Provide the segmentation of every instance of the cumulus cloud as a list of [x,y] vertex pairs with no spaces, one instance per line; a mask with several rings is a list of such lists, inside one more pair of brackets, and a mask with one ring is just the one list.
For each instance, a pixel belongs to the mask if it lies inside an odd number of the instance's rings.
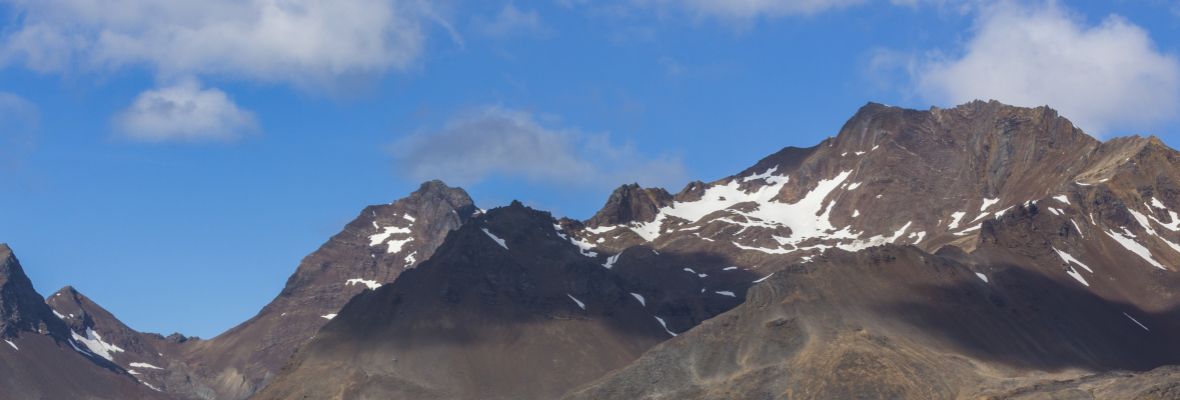
[[474,24],[476,29],[486,35],[494,37],[505,37],[520,34],[532,34],[546,32],[538,11],[532,10],[525,11],[518,8],[513,3],[508,3],[492,18],[476,18]]
[[1096,25],[1088,25],[1052,1],[1037,7],[1005,3],[981,9],[973,35],[966,43],[960,54],[948,57],[926,57],[911,66],[916,93],[930,101],[956,104],[975,99],[992,99],[1023,106],[1051,105],[1084,129],[1099,134],[1118,128],[1142,128],[1175,118],[1180,110],[1180,63],[1174,55],[1163,53],[1156,47],[1147,31],[1117,15],[1110,15]]
[[867,2],[863,0],[633,0],[638,4],[642,5],[663,7],[674,6],[682,8],[700,17],[716,17],[724,19],[749,19],[759,17],[777,17],[789,15],[811,15],[831,10],[844,8]]
[[256,130],[255,118],[251,113],[240,108],[223,91],[212,88],[203,88],[196,80],[188,79],[167,87],[146,91],[138,95],[132,104],[114,120],[116,128],[123,137],[136,141],[151,142],[183,142],[232,141]]
[[453,118],[440,129],[410,135],[394,142],[393,151],[399,173],[414,180],[440,179],[460,185],[476,183],[492,177],[511,177],[552,184],[609,187],[632,182],[657,186],[683,183],[687,175],[685,167],[679,159],[671,157],[645,157],[632,146],[613,144],[606,135],[588,135],[575,130],[549,127],[542,124],[530,113],[497,107],[490,107]]
[[12,7],[19,17],[13,27],[5,29],[0,43],[0,63],[16,63],[41,72],[69,72],[76,69],[100,70],[131,66],[145,66],[166,79],[181,76],[216,74],[262,81],[291,83],[305,88],[331,85],[338,79],[369,75],[410,66],[421,54],[425,36],[424,23],[445,23],[427,0],[212,0],[190,1],[156,0],[1,0]]

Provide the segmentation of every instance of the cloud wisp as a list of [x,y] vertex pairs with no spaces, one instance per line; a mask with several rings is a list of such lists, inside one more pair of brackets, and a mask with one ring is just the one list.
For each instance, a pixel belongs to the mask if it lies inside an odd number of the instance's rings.
[[9,172],[20,168],[27,153],[34,148],[36,141],[36,134],[40,121],[38,108],[34,104],[23,98],[12,93],[0,92],[0,172]]
[[724,1],[708,0],[632,0],[635,4],[648,7],[666,8],[675,7],[688,12],[696,17],[713,17],[726,20],[746,20],[761,17],[769,18],[796,15],[813,15],[828,11],[841,9],[865,3],[867,0],[728,0]]
[[1151,126],[1176,118],[1180,112],[1180,63],[1175,55],[1164,53],[1157,48],[1147,31],[1120,16],[1112,15],[1095,25],[1088,25],[1054,2],[1033,6],[1009,2],[980,9],[973,34],[959,54],[950,56],[929,56],[908,63],[915,94],[931,102],[956,104],[976,99],[993,99],[1012,104],[1026,106],[1050,105],[1084,129],[1100,136],[1114,129],[1137,129]]
[[630,145],[615,145],[607,135],[582,133],[576,130],[543,126],[531,113],[497,107],[487,107],[455,117],[439,129],[412,134],[395,142],[392,147],[398,173],[413,180],[442,179],[453,184],[468,185],[496,177],[519,178],[538,183],[575,186],[611,187],[630,182],[658,186],[684,183],[687,171],[680,159],[673,157],[646,157]]

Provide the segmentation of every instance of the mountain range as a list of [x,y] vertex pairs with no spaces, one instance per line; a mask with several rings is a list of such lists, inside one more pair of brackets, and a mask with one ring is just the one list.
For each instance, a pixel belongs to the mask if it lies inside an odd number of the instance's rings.
[[594,216],[581,222],[519,204],[481,210],[463,190],[432,180],[401,200],[369,207],[301,262],[277,297],[252,318],[211,339],[137,332],[71,286],[44,298],[36,293],[10,248],[0,247],[0,385],[2,398],[321,399],[832,399],[837,398],[1180,399],[1180,208],[1180,154],[1152,136],[1096,140],[1048,107],[1028,108],[978,101],[947,109],[912,110],[871,103],[861,108],[834,136],[810,148],[784,147],[734,175],[708,182],[691,182],[677,193],[631,184],[618,187]]

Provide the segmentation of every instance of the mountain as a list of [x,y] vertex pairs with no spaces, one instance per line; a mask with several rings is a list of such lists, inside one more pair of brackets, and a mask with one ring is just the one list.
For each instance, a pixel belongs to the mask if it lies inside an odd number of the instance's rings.
[[[1171,376],[1163,366],[1180,363],[1180,348],[1176,344],[1180,254],[1180,168],[1178,155],[1155,138],[1093,139],[1048,107],[1020,108],[993,102],[973,102],[949,109],[909,110],[876,104],[863,106],[836,135],[811,148],[785,148],[734,175],[711,182],[693,182],[677,193],[634,185],[621,186],[589,221],[552,220],[559,235],[548,232],[549,216],[505,218],[528,211],[516,204],[469,220],[421,268],[372,293],[357,296],[296,355],[259,398],[555,398],[564,390],[570,399],[700,398],[930,398],[1031,395],[1054,384],[1069,391],[1070,382],[1115,386],[1128,369],[1139,381]],[[610,344],[644,339],[648,323],[623,311],[597,314],[592,304],[611,303],[619,290],[634,294],[667,335],[623,350]],[[552,303],[561,306],[563,292],[571,297],[563,307],[587,305],[587,319],[621,328],[602,333],[550,316]],[[619,289],[571,293],[569,284],[592,274],[610,277]],[[556,339],[594,331],[600,347],[590,351]],[[487,253],[501,237],[507,254]],[[561,257],[544,256],[557,244]],[[634,362],[619,364],[649,346]],[[595,273],[575,265],[599,266]]]
[[23,350],[28,337],[41,338],[32,362],[60,364],[97,387],[92,393],[63,384],[45,388],[51,370],[3,364],[0,376],[26,392],[102,396],[153,387],[181,399],[555,399],[821,399],[825,398],[1180,399],[1180,274],[1180,154],[1152,136],[1095,140],[1049,107],[1026,108],[978,101],[947,109],[911,110],[870,103],[861,108],[835,135],[810,148],[787,147],[724,179],[691,182],[678,192],[629,184],[616,188],[599,211],[585,221],[557,217],[519,204],[479,211],[464,191],[433,181],[394,203],[369,207],[300,264],[281,293],[253,318],[211,340],[138,333],[69,286],[43,302],[12,258],[0,271],[0,332]]
[[182,346],[181,359],[191,369],[197,384],[182,395],[199,398],[244,399],[266,384],[290,357],[297,347],[315,335],[320,328],[331,320],[351,297],[393,281],[404,271],[411,270],[430,257],[446,236],[478,211],[468,194],[461,189],[449,187],[437,180],[425,183],[407,197],[388,204],[370,206],[318,249],[303,259],[280,293],[254,317],[214,338]]
[[[737,299],[702,289],[704,275],[685,273],[682,264],[648,265],[645,274],[664,276],[663,290],[651,291],[642,280],[631,280],[622,266],[604,266],[571,242],[553,217],[515,202],[507,207],[494,209],[471,220],[450,235],[432,258],[388,285],[357,296],[303,348],[277,379],[254,398],[263,399],[318,398],[444,399],[551,399],[629,363],[650,347],[674,335],[662,317],[665,303],[721,310],[737,305]],[[742,293],[754,278],[746,271],[729,271],[737,284],[709,288]],[[653,257],[659,257],[649,250],[635,249]]]
[[167,393],[182,393],[196,390],[191,381],[191,373],[181,357],[183,346],[191,345],[199,340],[175,333],[167,337],[152,333],[142,333],[127,326],[111,313],[71,286],[66,286],[48,297],[45,301],[56,316],[65,322],[74,341],[89,352],[118,366],[141,381]]
[[[629,243],[662,243],[693,238],[666,227],[695,226],[730,233],[734,247],[780,260],[769,279],[753,288],[746,303],[648,352],[639,361],[567,396],[571,399],[842,398],[1038,398],[1081,393],[1079,387],[1104,393],[1100,398],[1175,398],[1174,371],[1161,366],[1180,364],[1180,349],[1172,338],[1180,332],[1180,277],[1180,219],[1175,211],[1180,204],[1180,156],[1155,138],[1120,138],[1101,143],[1083,134],[1048,108],[1027,109],[977,101],[951,110],[912,111],[869,104],[836,137],[813,149],[789,151],[793,156],[767,159],[743,173],[706,186],[699,198],[660,209],[667,220],[660,235],[644,221],[597,228],[597,232],[634,233]],[[819,182],[794,191],[787,183],[746,206],[732,200],[765,187],[739,188],[753,175],[769,184],[797,181]],[[778,200],[804,202],[823,194],[802,216],[761,211],[783,209]],[[754,246],[756,229],[790,229],[788,234]],[[821,226],[815,238],[802,237],[813,226]],[[891,235],[871,229],[901,226]],[[862,251],[863,244],[890,244]],[[859,157],[851,166],[844,157]]]
[[86,346],[87,338],[75,338],[66,323],[60,319],[35,290],[17,258],[6,244],[0,244],[0,338],[5,342],[0,348],[0,398],[25,399],[40,398],[53,399],[164,399],[168,397],[101,356]]

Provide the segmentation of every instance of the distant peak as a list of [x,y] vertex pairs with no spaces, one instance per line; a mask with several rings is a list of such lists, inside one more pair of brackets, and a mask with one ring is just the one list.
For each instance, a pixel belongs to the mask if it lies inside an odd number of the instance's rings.
[[80,296],[81,294],[76,288],[71,285],[68,285],[63,287],[54,293],[51,297],[59,295],[65,295],[73,297]]
[[417,190],[412,193],[408,199],[419,201],[436,201],[440,200],[445,201],[456,208],[471,208],[475,204],[467,192],[463,188],[449,186],[440,180],[431,180],[422,183]]
[[447,185],[447,184],[440,180],[435,179],[423,182],[417,191],[420,192],[427,192],[448,191],[456,189]]
[[673,196],[661,188],[644,188],[636,183],[623,185],[614,190],[601,210],[596,213],[587,223],[592,226],[607,226],[633,222],[645,222],[653,220],[658,213],[659,209],[672,202]]

